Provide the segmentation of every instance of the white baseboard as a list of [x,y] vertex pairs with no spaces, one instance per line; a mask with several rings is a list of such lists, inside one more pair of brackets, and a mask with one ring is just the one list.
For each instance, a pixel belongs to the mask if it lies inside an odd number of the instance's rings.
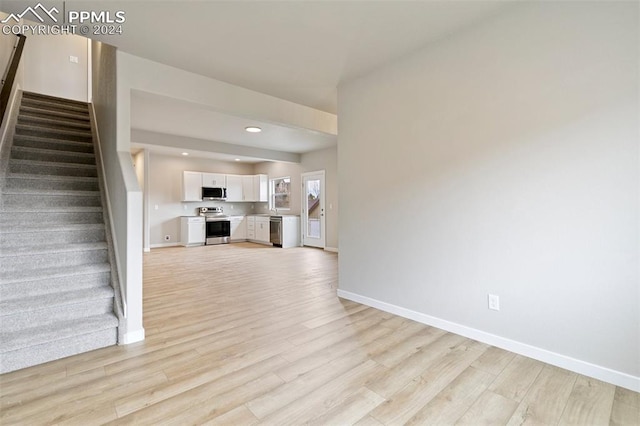
[[325,247],[324,250],[326,251],[338,253],[338,248],[334,247]]
[[151,251],[152,250],[148,247],[144,247],[143,252],[147,253]]
[[372,307],[409,319],[491,345],[500,348],[593,378],[607,382],[640,393],[640,378],[631,375],[543,349],[452,322],[364,296],[338,289],[337,293],[338,297],[346,299]]
[[121,337],[119,344],[124,345],[135,343],[141,341],[145,340],[145,332],[144,328],[141,329],[124,333]]
[[176,242],[174,242],[172,243],[151,244],[150,246],[150,249],[159,248],[174,247],[181,246],[181,244]]

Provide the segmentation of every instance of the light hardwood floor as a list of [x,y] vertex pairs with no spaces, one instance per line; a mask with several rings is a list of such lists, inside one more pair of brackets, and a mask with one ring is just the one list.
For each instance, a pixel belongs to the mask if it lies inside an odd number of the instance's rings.
[[145,255],[144,317],[147,339],[137,344],[103,349],[0,376],[1,424],[37,424],[234,425],[345,425],[458,424],[481,425],[559,424],[592,425],[640,425],[640,395],[630,391],[336,297],[338,255],[314,249],[277,249],[246,243],[219,246],[159,249]]

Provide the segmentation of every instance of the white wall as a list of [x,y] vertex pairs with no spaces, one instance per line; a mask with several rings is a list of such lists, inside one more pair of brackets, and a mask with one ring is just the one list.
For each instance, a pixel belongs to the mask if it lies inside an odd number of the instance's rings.
[[113,233],[115,252],[118,264],[119,281],[124,291],[126,318],[126,323],[119,328],[119,343],[130,343],[144,339],[144,330],[142,322],[142,249],[143,245],[142,232],[143,223],[142,218],[143,205],[142,192],[139,187],[130,154],[126,152],[118,151],[118,105],[117,52],[114,47],[98,42],[92,42],[92,99],[99,134],[100,146],[99,157],[104,165],[104,170],[107,196],[110,204],[110,216]]
[[337,147],[333,147],[327,149],[315,151],[303,154],[301,160],[302,170],[306,172],[325,170],[325,208],[326,230],[325,235],[327,248],[338,249],[338,182]]
[[[27,35],[23,56],[24,64],[24,90],[54,96],[86,102],[88,102],[88,38],[74,35]],[[78,63],[70,63],[69,56],[78,56]]]
[[[151,152],[149,156],[149,180],[145,189],[149,195],[149,222],[150,248],[179,244],[180,240],[180,216],[197,214],[196,209],[202,206],[222,206],[226,215],[252,213],[252,207],[262,213],[262,206],[268,203],[193,202],[185,203],[181,202],[182,196],[182,171],[195,171],[228,174],[253,175],[253,165],[244,163],[233,163],[201,158],[184,157],[164,155]],[[165,235],[171,236],[169,241],[164,240]]]
[[[640,391],[639,188],[639,61],[638,2],[544,2],[527,3],[339,88],[340,295],[367,301],[537,358]],[[487,293],[500,295],[501,311],[487,310]]]

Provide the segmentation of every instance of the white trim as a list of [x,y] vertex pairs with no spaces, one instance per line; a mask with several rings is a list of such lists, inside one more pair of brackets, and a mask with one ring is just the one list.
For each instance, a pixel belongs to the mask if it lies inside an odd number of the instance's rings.
[[326,251],[338,253],[339,252],[338,248],[334,247],[325,247],[324,250]]
[[121,345],[125,345],[137,342],[142,341],[145,339],[145,331],[144,329],[145,328],[130,332],[127,332],[122,335],[122,340],[118,343]]
[[452,322],[364,296],[339,289],[337,293],[338,297],[360,303],[384,311],[469,338],[525,356],[587,376],[595,378],[640,393],[640,378],[618,371],[536,347]]
[[150,244],[150,249],[160,248],[173,247],[181,246],[181,244],[177,242],[174,242],[170,243]]
[[151,251],[151,249],[147,247],[146,246],[143,250],[143,252],[147,253]]

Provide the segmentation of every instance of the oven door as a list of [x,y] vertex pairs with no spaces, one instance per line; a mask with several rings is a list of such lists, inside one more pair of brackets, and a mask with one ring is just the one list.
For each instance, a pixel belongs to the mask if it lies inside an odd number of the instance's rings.
[[206,243],[207,245],[228,243],[230,238],[230,220],[215,220],[209,221],[209,219],[206,223]]

